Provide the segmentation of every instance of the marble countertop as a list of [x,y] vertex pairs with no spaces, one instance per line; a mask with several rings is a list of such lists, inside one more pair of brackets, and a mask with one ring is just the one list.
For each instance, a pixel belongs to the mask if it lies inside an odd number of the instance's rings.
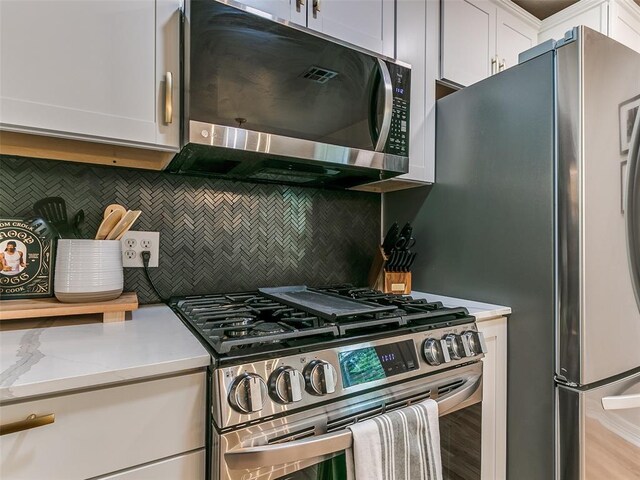
[[414,298],[423,298],[429,301],[440,301],[445,307],[465,307],[471,315],[475,316],[478,322],[484,321],[511,314],[511,308],[504,306],[490,304],[474,301],[445,296],[423,292],[416,291],[412,291],[411,294]]
[[205,367],[211,362],[207,351],[174,313],[165,305],[142,306],[132,313],[132,319],[119,323],[88,323],[75,325],[53,326],[54,320],[44,318],[33,328],[5,331],[0,332],[0,403],[30,397],[145,378]]

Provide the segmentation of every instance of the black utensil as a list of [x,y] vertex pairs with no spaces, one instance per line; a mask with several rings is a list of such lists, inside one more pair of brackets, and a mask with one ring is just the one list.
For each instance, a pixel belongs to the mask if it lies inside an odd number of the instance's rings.
[[410,259],[407,267],[407,271],[410,271],[413,264],[417,255],[417,252],[413,252]]
[[389,255],[386,263],[385,264],[384,269],[387,271],[393,271],[392,269],[398,252],[396,250],[392,250]]
[[395,221],[389,229],[384,239],[382,246],[384,251],[386,255],[390,255],[391,251],[397,240],[398,236],[399,229],[399,225]]
[[84,221],[85,217],[84,210],[82,209],[75,214],[73,221],[73,226],[74,232],[77,238],[82,238],[82,232],[80,227]]
[[67,216],[66,202],[61,197],[47,197],[36,202],[33,207],[34,212],[39,216],[46,220],[49,224],[55,228],[60,238],[76,238]]
[[403,228],[400,233],[394,245],[396,249],[403,250],[408,250],[415,244],[415,240],[412,236],[412,226],[408,222]]
[[31,220],[29,223],[34,229],[34,233],[41,237],[49,239],[54,238],[58,238],[59,234],[55,228],[48,222],[44,219],[39,217]]

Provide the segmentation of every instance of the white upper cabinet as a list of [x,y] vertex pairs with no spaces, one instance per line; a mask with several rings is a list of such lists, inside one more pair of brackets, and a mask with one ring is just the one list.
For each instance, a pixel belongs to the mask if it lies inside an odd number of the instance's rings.
[[539,20],[510,2],[485,0],[442,0],[441,49],[441,78],[446,81],[463,86],[472,84],[518,63],[518,54],[537,44]]
[[[290,0],[239,0],[239,2],[255,9],[272,15],[278,18],[286,20],[291,20],[291,13],[292,5],[295,9],[296,0],[288,1]],[[300,4],[300,0],[298,0],[298,5]],[[304,16],[306,19],[306,10]],[[302,7],[301,10],[306,7]]]
[[485,0],[442,0],[442,53],[441,57],[442,67],[442,78],[461,85],[469,85],[487,77],[491,74],[491,61],[495,59],[496,40],[495,27],[496,22],[495,5]]
[[395,0],[237,0],[241,3],[274,16],[317,31],[329,36],[390,57],[394,57],[395,7]]
[[640,52],[640,7],[631,0],[582,0],[548,18],[543,21],[538,40],[542,42],[551,39],[557,40],[563,37],[565,33],[576,26],[583,25],[610,37],[631,48]]
[[[57,1],[9,0],[0,2],[0,127],[8,130],[163,149],[177,149],[179,137],[179,0],[165,0]],[[167,77],[173,81],[172,90],[167,90]],[[165,104],[165,100],[173,101],[172,105]]]
[[394,16],[395,0],[307,0],[307,15],[308,27],[325,34],[361,47],[394,58]]
[[519,18],[503,9],[498,7],[496,21],[496,51],[498,66],[498,72],[518,64],[518,57],[520,53],[529,49],[537,44],[537,30],[532,28]]

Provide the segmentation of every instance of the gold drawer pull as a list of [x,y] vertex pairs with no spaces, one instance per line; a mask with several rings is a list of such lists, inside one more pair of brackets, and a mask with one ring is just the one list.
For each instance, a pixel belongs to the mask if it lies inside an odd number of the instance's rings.
[[46,415],[38,416],[35,414],[30,415],[24,420],[4,425],[0,425],[0,436],[18,432],[42,426],[54,423],[55,419],[55,414],[51,413]]

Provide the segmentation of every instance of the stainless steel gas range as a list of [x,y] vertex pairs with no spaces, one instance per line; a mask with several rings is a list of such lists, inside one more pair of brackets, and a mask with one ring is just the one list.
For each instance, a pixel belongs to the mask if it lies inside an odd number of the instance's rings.
[[289,287],[259,290],[255,292],[173,298],[169,303],[211,352],[210,387],[211,405],[209,475],[211,479],[345,479],[345,452],[351,444],[350,424],[429,398],[439,402],[441,446],[444,478],[480,479],[482,358],[486,350],[482,334],[477,331],[475,320],[464,308],[445,308],[439,303],[348,286],[323,288]]

